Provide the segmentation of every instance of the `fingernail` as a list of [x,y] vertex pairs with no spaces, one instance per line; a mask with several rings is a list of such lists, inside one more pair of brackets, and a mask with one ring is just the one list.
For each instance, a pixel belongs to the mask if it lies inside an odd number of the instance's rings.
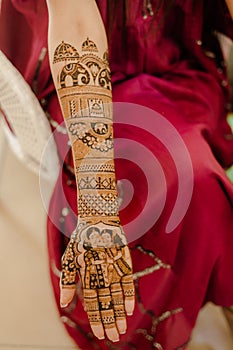
[[101,340],[105,339],[105,336],[101,337],[98,337],[99,340]]
[[114,342],[114,343],[119,341],[119,338],[115,339],[111,341]]
[[127,315],[130,316],[134,315],[132,314],[134,313],[129,313],[128,311]]
[[60,304],[61,308],[64,308],[68,306],[68,304],[61,304],[63,303]]

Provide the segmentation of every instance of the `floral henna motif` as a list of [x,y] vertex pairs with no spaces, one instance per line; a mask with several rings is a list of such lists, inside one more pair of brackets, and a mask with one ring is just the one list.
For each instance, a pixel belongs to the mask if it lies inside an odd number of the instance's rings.
[[109,126],[105,124],[101,123],[92,123],[89,125],[86,123],[79,123],[71,121],[69,128],[71,135],[82,141],[85,144],[92,149],[94,149],[98,150],[102,152],[106,152],[112,149],[113,147],[113,141],[111,133],[109,131]]

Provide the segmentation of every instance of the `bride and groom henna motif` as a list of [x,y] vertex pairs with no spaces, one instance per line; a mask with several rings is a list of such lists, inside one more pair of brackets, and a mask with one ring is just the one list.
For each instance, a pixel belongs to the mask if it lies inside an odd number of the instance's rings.
[[120,334],[126,332],[126,313],[130,315],[133,311],[134,299],[134,288],[132,270],[132,266],[129,249],[126,244],[125,237],[120,227],[111,226],[99,222],[98,225],[85,225],[78,229],[72,234],[71,239],[62,258],[62,270],[61,285],[65,288],[75,288],[76,278],[76,273],[78,272],[82,281],[84,294],[84,307],[87,313],[90,324],[94,334],[105,333],[117,330]]

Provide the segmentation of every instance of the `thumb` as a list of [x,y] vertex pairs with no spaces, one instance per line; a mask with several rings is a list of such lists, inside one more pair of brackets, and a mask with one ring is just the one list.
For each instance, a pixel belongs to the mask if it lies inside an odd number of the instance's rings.
[[72,300],[75,294],[76,290],[75,286],[71,287],[68,288],[61,285],[60,288],[60,304],[61,308],[64,308],[68,306],[68,305]]

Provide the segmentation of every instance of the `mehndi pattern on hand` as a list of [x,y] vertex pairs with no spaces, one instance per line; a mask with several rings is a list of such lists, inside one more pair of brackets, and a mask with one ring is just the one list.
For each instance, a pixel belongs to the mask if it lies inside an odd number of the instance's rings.
[[126,314],[131,315],[134,308],[134,287],[132,271],[132,265],[129,250],[126,244],[123,232],[120,227],[112,226],[99,222],[98,224],[80,225],[72,235],[62,259],[62,269],[61,286],[69,291],[75,293],[76,273],[78,272],[82,281],[84,293],[84,306],[88,316],[93,333],[99,338],[104,338],[104,331],[111,340],[117,341],[119,338],[118,334],[124,334],[127,328],[126,321]]
[[124,232],[120,224],[119,213],[119,200],[117,190],[114,164],[113,143],[112,98],[110,72],[107,51],[100,58],[97,46],[93,41],[87,38],[81,46],[81,54],[74,46],[63,41],[55,51],[53,63],[56,67],[58,85],[57,90],[68,132],[71,141],[77,187],[78,219],[78,225],[70,240],[62,259],[61,294],[61,304],[64,308],[72,299],[75,293],[77,272],[79,274],[82,282],[84,295],[84,306],[93,332],[100,340],[106,336],[113,341],[119,341],[119,334],[126,333],[126,315],[132,315],[134,307],[134,289],[131,259]]

